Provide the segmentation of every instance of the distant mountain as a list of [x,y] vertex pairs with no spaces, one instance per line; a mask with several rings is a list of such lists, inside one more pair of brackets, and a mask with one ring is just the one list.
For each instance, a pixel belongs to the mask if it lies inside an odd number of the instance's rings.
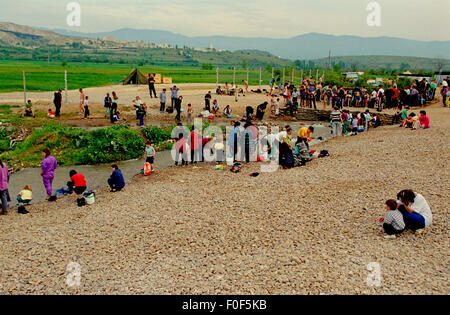
[[0,39],[2,43],[12,45],[31,46],[39,44],[43,44],[62,45],[67,43],[71,43],[74,41],[72,37],[64,35],[48,30],[43,30],[21,25],[13,24],[15,23],[0,22]]
[[[450,69],[450,59],[401,56],[394,56],[387,53],[383,55],[373,55],[371,50],[367,48],[372,45],[381,46],[389,41],[394,48],[399,41],[406,47],[410,46],[410,51],[419,51],[418,46],[423,45],[422,49],[429,49],[427,45],[435,47],[441,45],[443,49],[437,49],[437,57],[448,50],[448,42],[417,42],[400,39],[340,37],[317,34],[304,35],[288,40],[263,39],[259,38],[245,39],[246,44],[239,42],[244,39],[225,37],[205,37],[191,38],[165,31],[152,31],[125,29],[107,33],[88,34],[58,30],[41,29],[9,23],[0,22],[0,60],[47,60],[50,54],[52,60],[69,62],[128,63],[139,65],[198,67],[204,65],[210,67],[241,67],[245,64],[251,68],[265,68],[272,66],[277,68],[294,66],[298,69],[310,70],[319,67],[325,68],[329,66],[329,57],[316,58],[322,54],[311,55],[314,50],[320,51],[328,49],[330,43],[335,41],[354,42],[340,52],[334,47],[331,65],[337,64],[344,70],[367,69],[406,70],[424,70],[435,71],[441,69],[446,70]],[[284,46],[290,49],[301,42],[305,43],[297,51],[310,51],[302,56],[289,59],[280,57],[281,53],[275,55],[269,51],[277,51]],[[159,48],[144,41],[152,34],[152,40],[146,40],[155,44],[165,44],[178,45],[180,49],[171,49],[163,45]],[[334,56],[351,52],[352,45],[365,55]],[[250,46],[256,46],[260,40],[266,44],[260,49]],[[216,48],[225,50],[196,49],[208,47],[212,44]],[[229,46],[218,47],[216,43],[221,41]],[[242,49],[234,49],[240,46],[246,47]],[[292,59],[303,59],[296,62]],[[191,47],[185,50],[183,46]],[[441,55],[448,57],[450,54]]]
[[64,35],[94,38],[112,36],[119,40],[135,41],[140,40],[157,44],[166,43],[172,45],[206,48],[211,44],[217,49],[232,50],[253,50],[266,51],[274,55],[292,59],[316,59],[328,57],[330,49],[333,56],[383,55],[396,56],[405,56],[435,58],[450,58],[450,41],[418,41],[399,38],[385,37],[376,37],[338,36],[313,33],[302,35],[287,39],[230,37],[226,36],[208,36],[190,37],[166,31],[156,30],[140,30],[128,28],[124,28],[115,31],[96,33],[81,33],[63,30],[54,30],[54,32]]

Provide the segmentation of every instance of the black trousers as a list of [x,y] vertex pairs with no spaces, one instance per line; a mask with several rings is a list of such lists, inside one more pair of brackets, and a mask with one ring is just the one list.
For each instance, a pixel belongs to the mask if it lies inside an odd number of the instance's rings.
[[176,107],[177,116],[176,114],[175,120],[177,121],[181,121],[181,109],[177,108]]
[[114,123],[114,119],[113,117],[117,112],[117,104],[115,103],[113,103],[110,110],[110,119],[111,123]]
[[111,189],[115,189],[116,191],[120,191],[125,187],[119,187],[115,184],[113,183],[111,179],[108,179],[108,183]]
[[166,111],[165,110],[165,103],[161,102],[160,105],[161,103],[160,110],[162,112]]
[[153,98],[152,93],[156,99],[157,98],[156,91],[154,84],[149,84],[150,97]]
[[396,230],[392,225],[384,223],[383,225],[384,231],[385,229],[386,234],[391,235],[397,235],[401,234],[404,230]]
[[300,138],[300,140],[304,142],[307,147],[308,150],[310,150],[309,143],[308,144],[308,139],[306,138]]
[[392,125],[397,124],[400,122],[401,118],[401,116],[396,114],[393,116]]
[[55,105],[55,117],[59,117],[60,116],[61,104],[61,103],[56,102]]
[[314,103],[314,109],[317,109],[316,104],[316,98],[313,96],[311,96],[310,99],[310,107],[311,109]]
[[182,165],[186,164],[187,166],[188,162],[188,158],[186,153],[184,153],[184,151],[181,152],[177,150],[175,156],[176,154],[175,159],[175,165],[178,165],[180,156],[181,153],[182,162]]

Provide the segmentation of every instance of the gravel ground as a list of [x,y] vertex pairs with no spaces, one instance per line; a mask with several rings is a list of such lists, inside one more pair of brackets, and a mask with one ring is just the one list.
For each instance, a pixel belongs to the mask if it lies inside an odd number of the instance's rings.
[[[433,129],[414,131],[393,127],[384,127],[356,137],[347,137],[321,144],[316,148],[330,150],[332,157],[313,161],[304,168],[262,174],[256,178],[248,177],[251,172],[260,170],[258,164],[244,165],[242,174],[213,170],[210,165],[181,168],[168,168],[147,178],[137,177],[120,193],[112,194],[105,190],[99,190],[96,204],[82,208],[76,206],[74,197],[64,198],[53,204],[40,204],[30,207],[31,214],[23,216],[13,213],[0,219],[0,293],[9,294],[322,294],[449,294],[449,267],[448,199],[450,189],[448,163],[450,157],[449,138],[450,110],[435,106],[430,110]],[[432,226],[419,237],[408,231],[395,240],[384,240],[378,220],[384,213],[384,201],[396,196],[397,191],[410,188],[423,194],[431,206],[434,218]],[[66,267],[71,261],[81,265],[81,286],[69,287],[66,283]],[[372,262],[380,263],[382,279],[380,287],[369,287],[366,281],[369,273],[366,266]]]

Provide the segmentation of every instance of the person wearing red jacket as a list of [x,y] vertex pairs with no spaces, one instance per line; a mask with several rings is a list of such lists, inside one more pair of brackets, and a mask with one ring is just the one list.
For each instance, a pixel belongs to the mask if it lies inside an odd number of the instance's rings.
[[74,170],[70,171],[70,179],[71,181],[67,183],[67,185],[73,192],[73,194],[80,195],[84,192],[85,192],[87,188],[86,181],[84,175],[78,173]]
[[196,163],[202,161],[202,155],[203,141],[201,133],[199,132],[197,127],[194,126],[192,131],[189,137],[189,141],[188,142],[190,148],[191,154],[191,163]]

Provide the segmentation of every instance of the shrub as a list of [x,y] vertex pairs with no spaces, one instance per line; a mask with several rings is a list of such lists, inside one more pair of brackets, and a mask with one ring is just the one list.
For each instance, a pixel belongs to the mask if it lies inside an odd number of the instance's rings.
[[75,156],[75,160],[76,164],[94,164],[107,163],[115,161],[134,159],[140,157],[143,153],[145,146],[144,140],[138,132],[129,128],[128,126],[114,126],[114,127],[95,130],[89,133],[88,145],[80,150]]
[[142,128],[142,133],[145,138],[153,144],[158,145],[170,139],[171,139],[171,129],[170,127],[165,129],[158,127],[146,127]]

